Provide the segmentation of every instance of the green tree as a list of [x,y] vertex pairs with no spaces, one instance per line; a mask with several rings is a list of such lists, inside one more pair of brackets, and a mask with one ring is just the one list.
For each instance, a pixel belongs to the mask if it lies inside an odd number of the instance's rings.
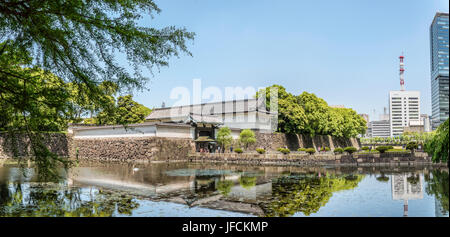
[[99,112],[96,118],[97,124],[120,124],[124,125],[144,122],[146,117],[151,113],[151,109],[148,108],[132,100],[132,95],[127,95],[118,97],[117,103],[114,102],[114,98],[109,98],[111,99],[110,106],[105,107],[103,111]]
[[305,113],[306,117],[306,123],[302,133],[309,134],[313,136],[317,134],[328,134],[329,130],[330,130],[327,122],[329,118],[327,115],[329,112],[329,108],[327,103],[323,99],[319,98],[314,94],[306,92],[303,92],[301,95],[297,96],[297,102],[303,109]]
[[435,162],[448,162],[449,152],[449,119],[448,119],[438,127],[436,131],[434,136],[426,143],[425,148],[426,152],[431,155],[432,155],[432,160]]
[[249,129],[245,129],[241,131],[239,138],[239,142],[244,145],[245,148],[247,149],[250,144],[256,143],[256,139],[255,135],[253,131]]
[[[99,86],[102,82],[109,81],[115,83],[120,90],[142,89],[149,78],[142,73],[151,74],[153,69],[168,65],[168,60],[181,52],[190,55],[185,42],[193,39],[194,34],[183,29],[171,26],[160,29],[140,26],[136,23],[145,14],[152,15],[161,12],[153,0],[95,1],[31,0],[27,1],[0,1],[0,43],[0,69],[1,113],[7,113],[0,116],[2,129],[12,132],[19,130],[15,125],[23,121],[22,130],[26,131],[31,143],[39,173],[44,173],[43,178],[56,178],[56,164],[63,163],[66,168],[68,163],[51,154],[40,141],[42,140],[37,132],[42,130],[42,121],[46,118],[57,123],[65,118],[67,111],[78,121],[77,108],[70,110],[66,108],[69,94],[66,90],[53,86],[51,81],[36,78],[42,76],[35,74],[41,71],[45,74],[52,73],[66,82],[71,82],[73,87],[95,104],[105,98]],[[125,55],[131,70],[118,63],[118,58]]]
[[365,134],[367,128],[365,120],[352,109],[344,108],[333,108],[329,107],[326,101],[311,93],[304,92],[298,96],[295,96],[285,90],[285,88],[279,85],[274,85],[259,91],[256,96],[259,97],[261,93],[265,94],[266,105],[270,110],[271,100],[271,91],[278,90],[278,131],[283,133],[298,134],[308,134],[312,136],[317,135],[330,135],[338,137],[354,137],[360,134]]
[[226,127],[221,127],[218,132],[217,137],[217,141],[219,145],[224,149],[222,150],[227,149],[227,148],[232,142],[233,139],[231,135],[231,131],[230,128]]
[[305,125],[306,119],[305,113],[303,108],[298,104],[295,96],[287,92],[285,88],[279,85],[274,85],[261,90],[257,93],[256,97],[259,97],[261,93],[265,94],[266,106],[269,110],[273,110],[270,105],[271,105],[271,91],[277,91],[278,120],[278,124],[277,131],[279,132],[291,134],[301,133]]

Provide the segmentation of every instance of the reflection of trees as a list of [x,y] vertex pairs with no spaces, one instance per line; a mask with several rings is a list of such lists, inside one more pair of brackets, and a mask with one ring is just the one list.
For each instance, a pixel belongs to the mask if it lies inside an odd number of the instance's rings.
[[266,216],[279,216],[281,217],[290,216],[297,212],[301,212],[308,216],[313,213],[315,213],[328,202],[332,195],[332,193],[342,190],[347,190],[355,188],[364,176],[362,175],[350,175],[352,176],[338,177],[333,176],[329,177],[296,177],[290,176],[279,178],[272,183],[272,200],[268,203],[261,204],[261,207],[264,211]]
[[246,189],[250,189],[256,185],[256,179],[257,179],[256,177],[242,176],[239,178],[239,182],[242,187]]
[[226,196],[230,193],[231,189],[232,185],[233,187],[233,182],[229,180],[220,180],[222,181],[218,181],[217,186],[217,190],[219,190],[222,194],[222,195]]
[[115,215],[116,213],[128,215],[131,215],[133,209],[137,208],[140,205],[130,197],[116,193],[100,191],[92,192],[88,195],[82,195],[82,188],[68,188],[55,185],[50,187],[36,186],[27,187],[18,183],[13,185],[1,184],[0,189],[1,196],[0,203],[0,216],[50,216],[83,217],[106,217]]
[[446,215],[449,211],[449,173],[445,171],[436,170],[432,170],[431,173],[432,175],[432,179],[429,175],[425,175],[425,180],[427,181],[427,185],[425,189],[427,193],[427,194],[432,195],[436,196],[435,197],[440,203],[443,209],[443,213],[442,214]]
[[419,175],[415,174],[410,175],[412,176],[407,177],[407,181],[411,184],[414,185],[418,183],[420,179]]
[[384,172],[381,172],[381,175],[378,177],[376,179],[381,182],[387,182],[389,181],[389,177],[387,176],[385,176]]

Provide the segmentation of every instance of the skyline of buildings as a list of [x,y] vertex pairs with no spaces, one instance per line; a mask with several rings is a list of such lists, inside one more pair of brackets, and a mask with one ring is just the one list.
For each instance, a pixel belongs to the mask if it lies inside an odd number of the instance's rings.
[[369,137],[385,137],[386,122],[389,122],[390,136],[399,136],[405,131],[416,131],[429,132],[436,129],[442,123],[449,118],[449,30],[449,24],[448,13],[437,12],[434,17],[430,27],[430,53],[432,112],[431,116],[420,113],[420,91],[405,91],[403,73],[404,73],[403,54],[400,58],[400,81],[401,91],[390,91],[389,96],[389,112],[387,119],[385,111],[378,121],[371,121],[368,125],[368,131],[367,133]]
[[439,125],[449,118],[449,13],[443,13],[437,12],[430,26],[430,55],[431,77],[432,120],[432,130],[436,129]]

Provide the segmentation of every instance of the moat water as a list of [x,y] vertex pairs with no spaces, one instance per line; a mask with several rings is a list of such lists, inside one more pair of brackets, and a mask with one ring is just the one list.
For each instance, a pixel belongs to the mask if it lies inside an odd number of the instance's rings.
[[235,165],[214,164],[162,163],[142,165],[98,164],[82,164],[63,175],[65,179],[59,183],[38,183],[33,168],[21,169],[14,165],[3,165],[0,169],[0,216],[144,216],[180,217],[263,216],[288,217],[400,217],[406,216],[435,217],[449,217],[449,180],[447,168],[427,166],[419,167],[315,167]]

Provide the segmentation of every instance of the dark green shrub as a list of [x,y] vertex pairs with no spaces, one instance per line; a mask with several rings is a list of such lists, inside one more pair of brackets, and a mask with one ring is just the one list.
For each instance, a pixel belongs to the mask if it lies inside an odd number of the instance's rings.
[[385,146],[389,149],[387,150],[392,149],[393,149],[395,148],[391,145],[387,146]]
[[406,147],[406,149],[411,151],[412,153],[416,148],[417,150],[418,146],[417,142],[409,142]]
[[306,148],[298,148],[297,152],[298,151],[306,151]]
[[363,146],[361,149],[365,151],[369,150],[369,147],[367,146]]
[[241,148],[240,148],[236,148],[234,151],[239,154],[244,152],[243,151]]
[[265,149],[261,148],[257,148],[256,151],[260,154],[264,154],[266,152]]
[[311,155],[315,153],[317,151],[313,148],[307,148],[305,151]]
[[357,151],[358,150],[354,147],[347,147],[343,149],[345,150],[344,151],[349,153],[350,154],[351,154]]
[[381,153],[385,153],[388,149],[389,151],[389,146],[380,146],[376,147],[376,150]]
[[334,153],[338,154],[342,154],[344,151],[344,149],[342,148],[335,148],[334,151]]
[[277,150],[283,153],[283,154],[287,154],[291,152],[290,151],[288,148],[278,148]]

